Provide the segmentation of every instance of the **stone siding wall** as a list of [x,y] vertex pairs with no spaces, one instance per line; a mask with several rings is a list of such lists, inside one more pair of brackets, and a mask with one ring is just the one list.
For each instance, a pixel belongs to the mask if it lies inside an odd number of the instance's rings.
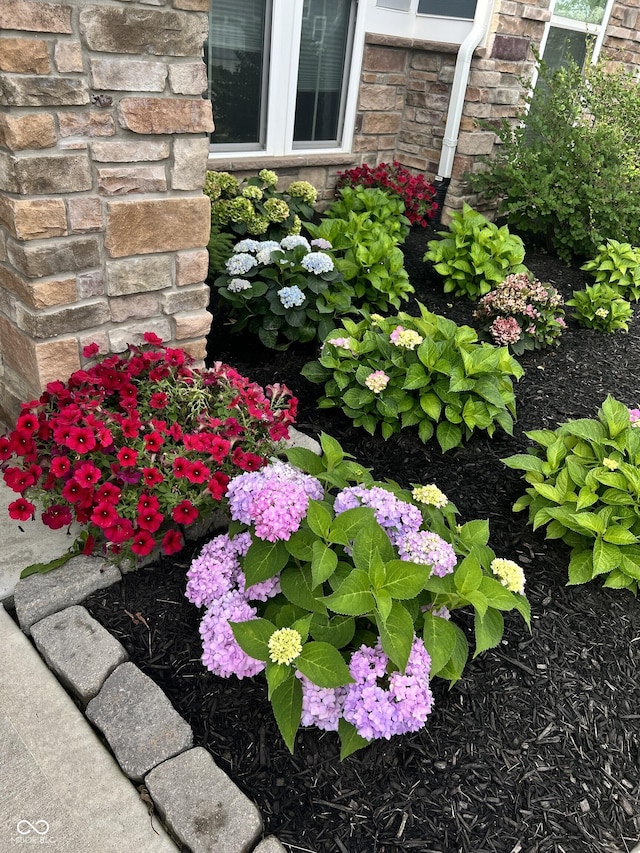
[[614,64],[622,65],[633,74],[640,75],[640,11],[637,0],[619,0],[614,5],[603,45],[603,55]]
[[210,322],[208,288],[204,283],[208,267],[209,201],[202,193],[212,120],[210,103],[201,97],[207,83],[201,50],[208,30],[208,0],[154,0],[153,4],[92,2],[34,2],[30,0],[4,0],[0,6],[0,419],[11,422],[21,401],[36,397],[47,382],[68,376],[83,365],[82,347],[95,340],[103,351],[121,352],[129,342],[139,342],[147,329],[203,359]]

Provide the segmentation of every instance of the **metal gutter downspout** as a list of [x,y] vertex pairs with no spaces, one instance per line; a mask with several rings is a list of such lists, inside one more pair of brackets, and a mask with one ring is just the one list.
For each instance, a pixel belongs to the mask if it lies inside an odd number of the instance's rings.
[[470,66],[474,51],[484,39],[488,31],[493,11],[494,0],[478,0],[474,22],[472,28],[460,46],[457,57],[438,171],[434,184],[436,188],[435,200],[438,205],[434,225],[440,225],[443,207],[451,177],[458,141],[459,131],[470,71]]

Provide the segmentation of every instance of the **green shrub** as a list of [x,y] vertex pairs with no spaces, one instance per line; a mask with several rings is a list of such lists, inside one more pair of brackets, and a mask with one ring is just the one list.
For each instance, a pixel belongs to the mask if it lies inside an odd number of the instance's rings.
[[583,265],[581,269],[590,272],[594,275],[596,283],[602,283],[617,289],[621,296],[638,301],[640,297],[640,248],[636,248],[629,244],[609,239],[606,244],[598,246],[598,253],[594,258]]
[[618,290],[605,284],[597,284],[586,286],[583,291],[573,291],[573,298],[567,301],[566,305],[576,308],[572,316],[584,327],[607,333],[612,333],[620,330],[628,332],[628,321],[633,315],[631,304],[619,294]]
[[419,303],[420,315],[418,319],[403,312],[394,317],[366,316],[359,323],[344,318],[342,326],[326,339],[318,361],[307,363],[302,372],[311,382],[325,383],[324,396],[319,401],[320,408],[339,407],[355,424],[373,434],[379,424],[383,438],[387,439],[402,428],[416,426],[421,440],[426,443],[435,434],[443,452],[461,445],[477,429],[493,434],[497,425],[511,435],[515,413],[515,401],[511,377],[520,378],[524,372],[505,347],[497,348],[487,343],[479,343],[474,330],[432,313]]
[[472,187],[486,198],[499,200],[499,211],[505,214],[511,227],[541,236],[546,245],[566,261],[593,256],[597,246],[607,238],[635,242],[640,224],[640,172],[637,155],[640,145],[640,88],[632,76],[621,70],[607,72],[602,65],[586,64],[584,75],[576,64],[552,72],[541,63],[536,91],[527,98],[526,110],[522,114],[523,122],[514,126],[505,120],[497,132],[501,143],[494,158],[488,162],[486,171],[468,177]]
[[404,265],[404,256],[393,237],[388,233],[384,225],[374,222],[366,212],[358,214],[350,212],[345,220],[325,218],[319,224],[305,223],[305,227],[314,238],[326,240],[332,245],[336,260],[336,267],[344,277],[345,281],[353,287],[355,294],[353,301],[354,306],[368,310],[386,312],[392,307],[398,310],[402,300],[407,300],[409,294],[414,292]]
[[538,445],[527,452],[503,460],[508,467],[524,471],[524,480],[531,485],[513,507],[515,512],[528,509],[530,524],[536,529],[545,526],[548,539],[560,539],[572,548],[568,571],[570,584],[584,584],[599,575],[606,575],[605,587],[626,588],[636,594],[640,574],[640,430],[632,425],[640,423],[637,410],[629,411],[625,405],[608,396],[595,419],[579,419],[567,422],[555,430],[536,430],[525,434]]
[[438,232],[442,239],[429,241],[424,260],[432,263],[435,269],[444,279],[444,291],[455,296],[466,296],[471,299],[476,299],[486,294],[511,274],[527,271],[523,263],[525,251],[521,238],[511,234],[506,226],[498,227],[465,203],[463,209],[453,214],[448,231]]
[[368,188],[358,185],[354,187],[346,186],[338,191],[339,199],[332,203],[325,213],[328,218],[337,219],[347,219],[350,213],[366,213],[373,223],[382,225],[390,236],[398,243],[404,242],[410,230],[410,222],[404,214],[405,206],[400,197],[377,188]]

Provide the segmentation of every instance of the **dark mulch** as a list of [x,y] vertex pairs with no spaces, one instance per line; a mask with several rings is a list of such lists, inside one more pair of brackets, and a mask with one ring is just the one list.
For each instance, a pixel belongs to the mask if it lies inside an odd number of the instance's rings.
[[[518,474],[506,468],[499,460],[528,446],[523,430],[554,426],[570,418],[592,416],[609,392],[631,407],[640,404],[640,308],[627,334],[603,335],[581,329],[571,320],[558,348],[522,356],[525,375],[517,386],[518,421],[514,436],[474,437],[466,447],[442,455],[434,442],[424,446],[407,430],[385,443],[353,429],[346,417],[314,408],[319,389],[300,377],[300,367],[315,354],[313,348],[274,354],[245,339],[231,340],[219,323],[211,340],[211,356],[229,362],[259,382],[285,381],[301,398],[299,426],[310,433],[330,432],[380,478],[391,477],[403,483],[436,482],[460,508],[462,520],[490,518],[493,550],[526,566],[533,615],[531,636],[517,617],[507,617],[504,643],[469,664],[462,680],[450,690],[435,683],[436,706],[425,728],[417,734],[375,743],[340,764],[336,736],[312,730],[299,733],[295,756],[290,756],[278,734],[261,679],[240,682],[212,677],[199,663],[198,611],[184,600],[185,573],[193,552],[136,573],[86,602],[91,612],[123,642],[135,662],[161,686],[194,729],[196,743],[208,748],[218,763],[261,809],[267,832],[276,834],[290,851],[325,853],[388,853],[405,850],[471,853],[614,853],[630,850],[640,837],[639,775],[640,711],[640,605],[629,593],[603,590],[598,584],[566,588],[567,547],[531,532],[524,514],[512,515],[510,507],[523,490]],[[405,247],[407,267],[419,298],[433,311],[469,324],[474,305],[462,299],[449,305],[441,287],[422,262],[426,234],[413,231]],[[551,281],[567,298],[585,283],[584,274],[541,252],[530,252],[526,263],[544,281]]]

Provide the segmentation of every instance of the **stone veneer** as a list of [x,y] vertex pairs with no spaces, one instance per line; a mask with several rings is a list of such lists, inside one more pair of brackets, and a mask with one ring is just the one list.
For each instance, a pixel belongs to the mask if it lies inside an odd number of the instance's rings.
[[212,121],[210,102],[201,98],[207,82],[201,50],[208,31],[208,0],[153,0],[138,2],[1,0],[0,9],[0,419],[11,423],[20,401],[34,398],[51,379],[65,379],[84,364],[83,346],[95,340],[103,351],[119,352],[150,330],[202,360],[212,316],[207,312],[210,291],[204,283],[208,268],[209,202],[202,192]]

